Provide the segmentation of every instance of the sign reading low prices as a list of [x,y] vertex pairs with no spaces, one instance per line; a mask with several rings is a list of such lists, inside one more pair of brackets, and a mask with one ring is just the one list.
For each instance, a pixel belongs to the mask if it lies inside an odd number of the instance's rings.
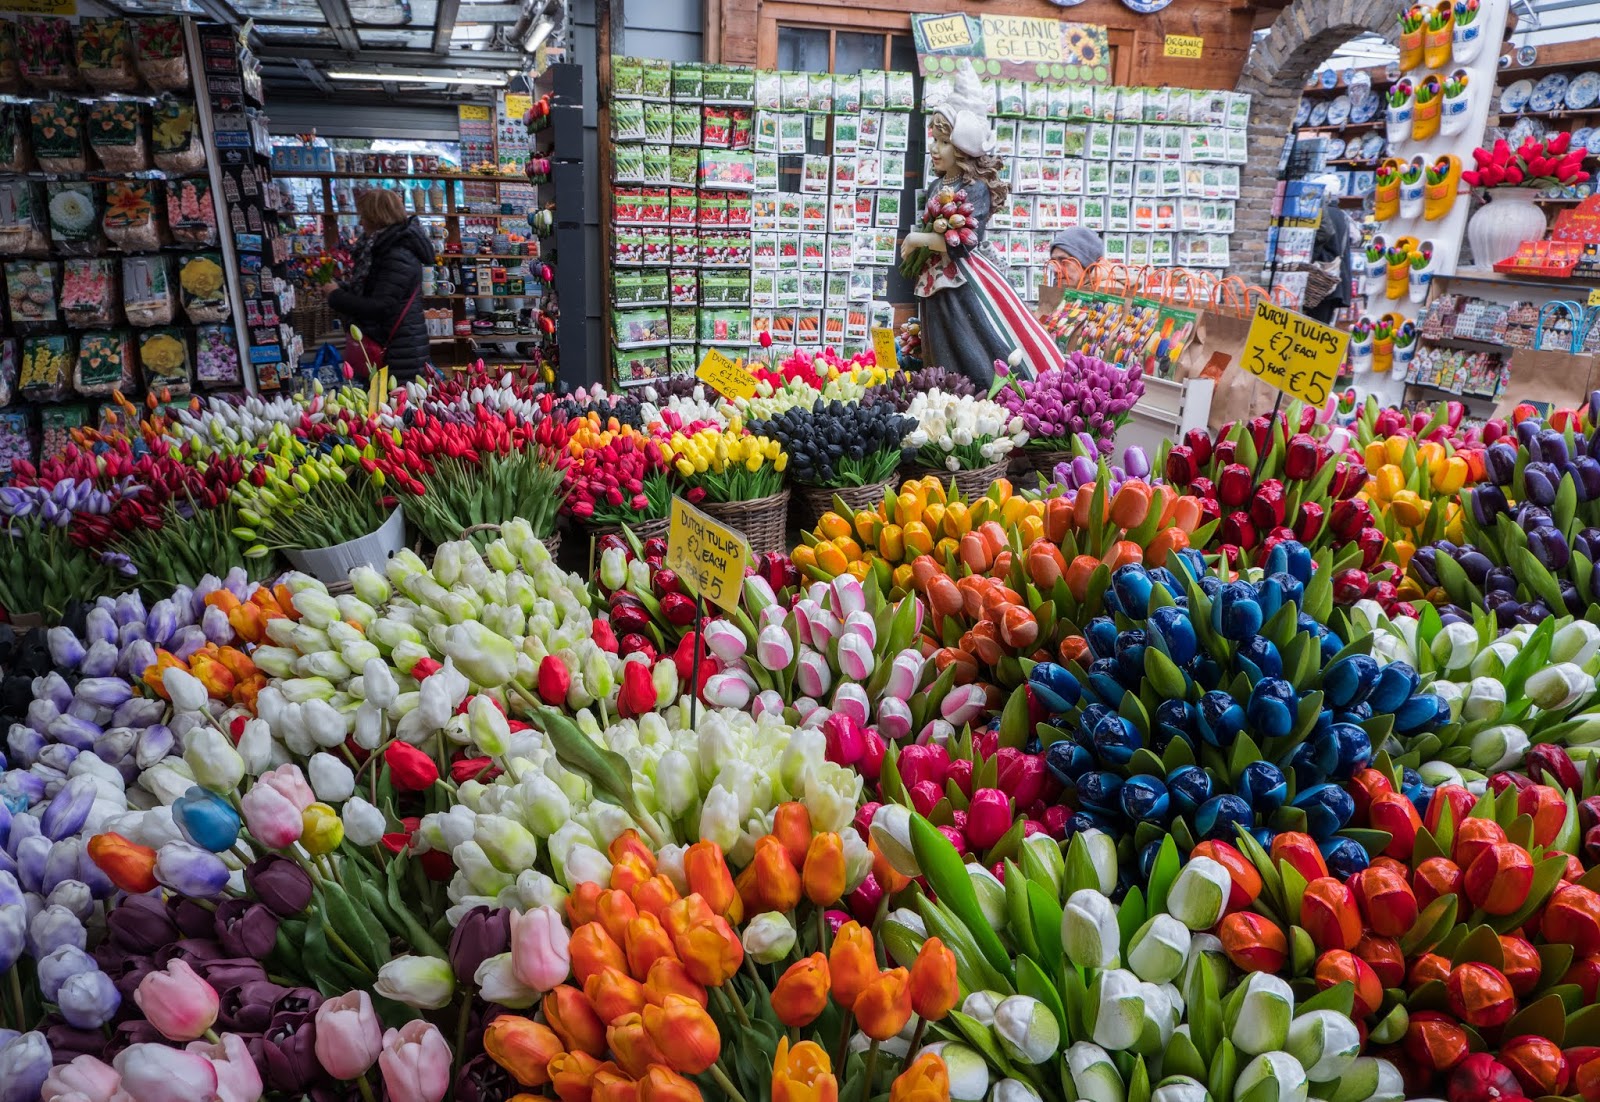
[[739,603],[746,564],[749,559],[748,543],[737,532],[719,523],[680,497],[673,497],[671,504],[666,565],[691,582],[698,592],[717,606],[732,613]]
[[1319,407],[1327,400],[1345,356],[1349,335],[1303,315],[1261,300],[1257,306],[1239,361],[1247,371],[1288,395]]

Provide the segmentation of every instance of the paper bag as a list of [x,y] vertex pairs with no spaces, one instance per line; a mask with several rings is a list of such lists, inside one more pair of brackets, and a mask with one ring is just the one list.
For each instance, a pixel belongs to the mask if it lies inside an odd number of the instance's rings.
[[1585,407],[1594,384],[1596,356],[1589,354],[1519,348],[1513,351],[1510,362],[1511,378],[1509,386],[1497,398],[1494,417],[1508,417],[1520,402],[1548,403],[1551,409]]

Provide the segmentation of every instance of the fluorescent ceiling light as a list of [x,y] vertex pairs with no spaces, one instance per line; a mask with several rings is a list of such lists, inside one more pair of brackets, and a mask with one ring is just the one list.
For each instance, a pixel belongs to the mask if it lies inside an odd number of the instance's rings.
[[536,52],[553,30],[555,25],[553,20],[547,18],[541,20],[532,27],[523,44],[524,51],[530,53]]
[[324,73],[327,78],[335,80],[407,83],[426,83],[452,85],[465,85],[503,86],[508,78],[504,75],[494,76],[465,76],[434,73],[380,71],[363,72],[343,70],[335,70]]

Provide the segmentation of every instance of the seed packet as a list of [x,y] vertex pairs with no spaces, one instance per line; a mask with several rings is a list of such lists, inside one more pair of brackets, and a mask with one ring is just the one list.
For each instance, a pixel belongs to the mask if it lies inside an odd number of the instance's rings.
[[62,255],[94,255],[101,247],[100,223],[105,201],[105,185],[86,181],[56,181],[45,184],[50,236],[54,250]]
[[121,262],[123,309],[130,324],[142,327],[171,324],[175,315],[175,299],[170,274],[169,258],[164,256],[125,257]]
[[135,384],[132,336],[127,330],[87,332],[81,335],[73,375],[73,388],[78,394],[91,397],[111,395],[114,391],[130,391]]
[[640,59],[623,56],[612,57],[611,74],[613,100],[631,97],[637,98],[643,94],[643,66]]
[[192,86],[186,54],[182,24],[178,18],[163,17],[159,18],[141,18],[134,23],[134,53],[136,70],[147,86],[157,92],[185,91]]
[[175,396],[189,394],[191,364],[190,351],[184,330],[176,327],[143,330],[138,334],[139,348],[139,361],[147,390],[153,393],[165,389]]
[[655,59],[647,59],[642,62],[640,89],[640,95],[646,99],[669,99],[672,91],[673,68],[670,61]]
[[729,148],[738,151],[748,151],[754,148],[754,135],[753,110],[748,107],[734,107],[729,109]]
[[640,100],[614,100],[611,109],[612,140],[618,142],[638,141],[644,139],[644,105]]
[[834,75],[832,113],[853,115],[861,109],[861,81],[858,74],[842,73]]
[[33,166],[33,158],[29,140],[31,128],[29,110],[26,104],[16,103],[0,104],[0,172],[11,173],[21,173],[29,171]]
[[47,172],[84,172],[87,166],[79,102],[71,100],[40,100],[32,102],[30,110],[30,124],[33,149],[40,170]]
[[154,162],[157,168],[174,175],[186,175],[197,171],[205,165],[205,151],[194,103],[165,97],[152,111],[152,135]]
[[23,398],[30,401],[54,401],[66,396],[70,391],[74,337],[69,334],[56,334],[24,339],[23,343],[18,388]]
[[[0,340],[0,407],[9,406],[15,394],[18,374],[18,342],[13,339]],[[0,445],[0,473],[8,470],[9,466],[3,453],[3,445]]]
[[80,86],[72,34],[72,25],[67,19],[48,17],[24,17],[17,21],[17,42],[20,73],[24,82],[36,88],[49,89],[72,89]]
[[693,147],[675,148],[670,151],[665,182],[674,187],[694,188],[699,175],[699,150]]
[[163,243],[163,233],[158,217],[156,181],[144,179],[114,181],[107,186],[106,205],[103,226],[107,239],[121,251],[129,252],[158,250]]
[[202,253],[181,258],[179,262],[179,281],[182,305],[189,320],[194,323],[227,321],[229,308],[223,269],[217,254]]
[[138,87],[138,76],[135,70],[131,29],[128,20],[117,18],[85,18],[79,21],[76,40],[76,58],[79,74],[94,90],[102,92],[127,92]]
[[47,254],[50,247],[45,218],[46,204],[42,185],[25,179],[0,179],[0,255],[11,256]]
[[21,76],[18,64],[17,24],[10,21],[0,20],[0,93],[17,94],[23,90]]
[[234,327],[230,325],[200,325],[196,330],[196,379],[202,383],[213,385],[236,385],[242,381],[242,377]]
[[115,324],[118,302],[116,279],[118,268],[115,259],[97,258],[70,258],[64,261],[59,310],[67,325],[77,328],[102,327]]
[[807,74],[802,72],[785,71],[780,73],[780,107],[785,112],[804,112],[810,108],[809,90],[810,86]]
[[885,82],[886,88],[885,109],[892,111],[910,111],[915,109],[915,93],[914,74],[910,72],[896,71],[887,73]]
[[5,266],[6,287],[8,300],[8,316],[13,323],[52,322],[59,320],[58,301],[56,289],[56,265],[49,260],[23,260],[8,262]]
[[209,182],[202,178],[167,181],[167,218],[174,243],[196,246],[214,246],[217,242],[217,225]]
[[689,103],[700,103],[704,97],[702,64],[697,62],[677,62],[672,65],[671,86],[671,95],[674,102]]
[[879,148],[890,151],[906,151],[909,145],[910,119],[909,115],[889,113],[882,116],[882,123],[878,141]]
[[107,100],[91,104],[88,110],[87,129],[90,147],[107,170],[118,172],[136,172],[150,169],[150,158],[142,127],[142,104],[132,100]]
[[680,146],[693,146],[701,144],[701,107],[695,104],[674,102],[671,106],[671,121],[669,133],[670,143]]

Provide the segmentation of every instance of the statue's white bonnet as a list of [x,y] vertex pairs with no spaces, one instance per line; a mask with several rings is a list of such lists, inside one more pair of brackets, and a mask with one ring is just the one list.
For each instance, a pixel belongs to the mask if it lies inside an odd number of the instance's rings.
[[925,108],[930,112],[944,116],[951,124],[951,143],[963,153],[974,157],[991,153],[995,146],[995,138],[989,122],[989,114],[993,104],[993,95],[978,77],[969,61],[963,60],[957,73],[953,88],[930,96]]

